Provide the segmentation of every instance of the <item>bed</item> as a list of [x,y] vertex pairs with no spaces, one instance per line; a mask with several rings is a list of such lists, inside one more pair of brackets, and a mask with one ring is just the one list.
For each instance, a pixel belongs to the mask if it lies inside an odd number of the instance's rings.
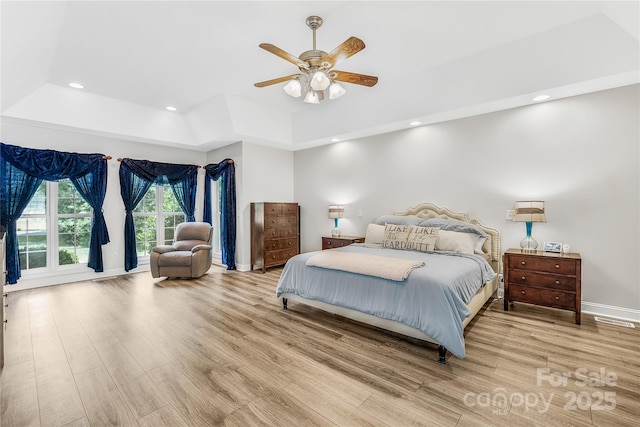
[[[323,251],[304,253],[291,258],[285,266],[276,289],[276,297],[282,298],[283,308],[287,310],[289,301],[296,301],[344,317],[413,338],[437,344],[440,363],[445,363],[447,351],[459,358],[465,357],[463,330],[494,293],[497,288],[501,259],[499,230],[481,224],[475,217],[429,203],[424,203],[401,212],[376,218],[368,227],[365,243]],[[398,268],[388,268],[393,263],[399,264]]]

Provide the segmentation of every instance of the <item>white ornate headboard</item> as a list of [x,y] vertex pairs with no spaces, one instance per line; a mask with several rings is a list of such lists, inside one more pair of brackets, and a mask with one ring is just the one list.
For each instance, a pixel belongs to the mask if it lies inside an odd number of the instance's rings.
[[484,225],[476,218],[466,213],[458,212],[454,212],[447,208],[441,207],[431,203],[422,203],[422,204],[409,208],[403,212],[394,213],[394,215],[408,216],[413,215],[424,219],[437,218],[447,218],[454,219],[473,224],[479,227],[487,233],[489,237],[485,242],[483,246],[483,251],[491,255],[491,265],[496,273],[500,273],[501,257],[500,238],[500,234],[499,230]]

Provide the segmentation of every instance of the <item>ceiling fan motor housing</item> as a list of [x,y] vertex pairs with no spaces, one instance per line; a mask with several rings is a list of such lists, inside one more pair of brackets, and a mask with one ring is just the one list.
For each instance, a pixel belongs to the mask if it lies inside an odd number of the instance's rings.
[[[322,50],[315,50],[304,51],[298,58],[308,63],[311,69],[316,69],[322,67],[323,65],[321,61],[323,57],[324,57],[328,54]],[[304,71],[301,67],[299,68]]]

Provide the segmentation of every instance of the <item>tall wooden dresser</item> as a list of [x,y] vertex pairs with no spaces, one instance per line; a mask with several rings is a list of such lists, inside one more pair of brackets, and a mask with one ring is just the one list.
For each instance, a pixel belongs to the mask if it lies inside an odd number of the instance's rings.
[[251,268],[260,267],[264,273],[266,268],[284,264],[292,257],[298,254],[300,250],[299,237],[299,207],[297,203],[266,202],[253,202],[251,206]]

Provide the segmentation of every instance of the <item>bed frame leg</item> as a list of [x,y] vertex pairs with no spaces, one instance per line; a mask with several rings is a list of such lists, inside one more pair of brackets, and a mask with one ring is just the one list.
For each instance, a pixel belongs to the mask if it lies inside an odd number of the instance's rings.
[[439,358],[438,362],[442,364],[446,364],[446,360],[445,358],[447,351],[446,347],[442,345],[438,345],[438,352]]
[[287,306],[288,300],[287,298],[282,298],[283,309],[286,310],[289,308]]

